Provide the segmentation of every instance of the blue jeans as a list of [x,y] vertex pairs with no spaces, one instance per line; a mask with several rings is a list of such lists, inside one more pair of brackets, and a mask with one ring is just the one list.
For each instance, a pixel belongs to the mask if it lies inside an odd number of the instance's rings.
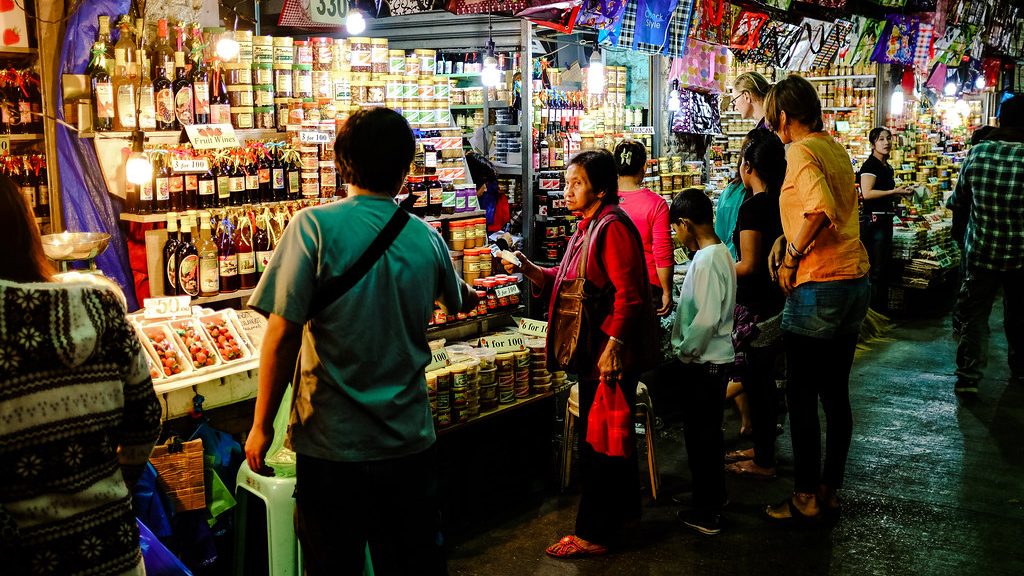
[[988,359],[989,320],[994,302],[1001,286],[1003,290],[1004,324],[1008,347],[1008,360],[1011,376],[1019,377],[1024,376],[1024,270],[1010,271],[968,270],[964,274],[953,318],[954,334],[958,342],[956,374],[961,381],[976,383],[982,378]]
[[870,296],[870,285],[867,276],[855,279],[820,282],[807,282],[797,287],[788,297],[783,311],[782,326],[783,331],[818,339],[831,339],[839,336],[859,333],[861,325],[866,315]]

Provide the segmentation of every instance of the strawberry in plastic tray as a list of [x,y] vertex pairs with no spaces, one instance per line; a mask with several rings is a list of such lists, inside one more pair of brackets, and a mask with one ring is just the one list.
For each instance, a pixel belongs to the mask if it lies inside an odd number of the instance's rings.
[[140,328],[142,335],[146,338],[145,342],[150,347],[158,361],[158,369],[162,369],[164,377],[173,377],[192,370],[192,367],[176,343],[172,333],[166,325],[151,325]]
[[229,362],[246,358],[250,355],[246,346],[240,339],[233,325],[225,315],[219,313],[201,318],[200,321],[206,333],[216,348],[219,355],[224,362]]
[[192,319],[174,321],[170,323],[179,344],[188,354],[194,369],[199,370],[220,364],[220,359],[214,352],[214,346],[207,337],[201,325]]

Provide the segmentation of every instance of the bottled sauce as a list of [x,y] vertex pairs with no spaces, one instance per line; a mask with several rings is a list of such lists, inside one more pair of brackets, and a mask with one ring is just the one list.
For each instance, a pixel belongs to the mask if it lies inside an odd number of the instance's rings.
[[255,253],[256,273],[258,282],[269,263],[273,253],[269,231],[269,211],[265,210],[263,214],[255,220],[256,224],[256,231],[253,237],[253,249]]
[[156,126],[156,130],[180,130],[175,113],[173,88],[168,69],[161,65],[154,65],[156,72],[153,82],[153,88],[155,95],[155,104]]
[[182,217],[182,236],[177,253],[179,294],[195,297],[199,294],[198,277],[198,267],[199,261],[197,248],[192,237],[192,230],[196,228],[195,215]]
[[175,111],[178,122],[182,127],[194,124],[194,103],[192,91],[192,85],[186,73],[184,53],[177,50],[174,54],[175,78],[172,84],[174,95]]
[[212,73],[210,75],[210,118],[209,122],[213,124],[230,124],[231,120],[230,115],[230,102],[227,92],[226,78],[220,67],[219,61],[215,61]]
[[126,16],[121,18],[118,25],[121,30],[121,36],[114,49],[115,59],[113,85],[116,105],[115,128],[121,131],[134,131],[137,127],[137,112],[136,89],[138,74],[137,54],[134,46],[130,20]]
[[238,261],[238,276],[240,289],[251,289],[255,287],[257,279],[257,271],[256,258],[253,243],[253,227],[250,215],[243,212],[239,217],[237,230],[235,236],[235,245]]
[[234,237],[234,227],[226,213],[218,225],[217,234],[220,292],[224,293],[237,291],[239,287],[238,268],[238,261]]
[[198,198],[197,207],[201,209],[216,207],[217,203],[216,177],[214,174],[215,166],[211,163],[209,170],[205,173],[198,175]]
[[210,124],[210,84],[211,78],[205,61],[202,55],[201,46],[192,48],[192,64],[191,77],[194,106],[194,123],[199,124]]
[[172,76],[175,62],[174,50],[169,42],[168,23],[166,19],[159,19],[157,23],[157,37],[152,47],[150,60],[152,68],[149,72],[151,77],[157,77],[159,69],[163,69],[168,77]]
[[149,76],[141,71],[147,69],[142,65],[144,58],[144,50],[137,50],[136,65],[140,71],[137,77],[139,83],[138,88],[139,97],[138,118],[139,129],[144,130],[156,130],[156,118],[154,85]]
[[168,212],[166,216],[167,230],[168,237],[163,247],[163,255],[165,271],[163,281],[163,290],[165,296],[178,296],[180,290],[177,278],[178,270],[178,264],[177,253],[180,246],[178,227],[178,214],[175,212]]
[[200,223],[200,236],[196,246],[199,259],[199,294],[204,297],[213,296],[219,293],[220,283],[218,253],[217,246],[211,236],[211,220],[209,212],[201,211],[199,215]]

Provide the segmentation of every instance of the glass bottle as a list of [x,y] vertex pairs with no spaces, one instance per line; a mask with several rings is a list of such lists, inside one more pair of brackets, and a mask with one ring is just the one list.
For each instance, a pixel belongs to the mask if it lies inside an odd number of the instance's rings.
[[234,237],[234,227],[226,213],[218,224],[217,234],[220,292],[224,293],[237,291],[239,286],[238,269],[238,261]]
[[192,47],[191,59],[193,64],[190,77],[194,101],[194,120],[196,124],[210,124],[210,75],[203,54],[201,45]]
[[113,76],[114,72],[114,45],[112,41],[110,30],[110,17],[106,15],[100,15],[98,18],[98,32],[97,43],[101,47],[104,58],[103,64],[108,76]]
[[173,87],[168,69],[165,66],[159,65],[154,66],[156,72],[153,82],[153,87],[155,95],[156,126],[158,130],[181,130],[175,113]]
[[154,211],[159,213],[167,211],[169,206],[170,192],[170,172],[167,160],[162,160],[158,166],[154,163],[154,174],[155,202]]
[[255,287],[257,279],[257,270],[256,259],[253,244],[253,225],[250,215],[246,212],[242,212],[239,216],[237,230],[235,236],[235,245],[238,261],[239,289],[251,289]]
[[185,208],[190,210],[199,208],[198,199],[199,175],[194,173],[182,175],[184,185],[183,202]]
[[165,164],[164,169],[167,175],[169,184],[169,201],[168,205],[170,210],[180,210],[185,208],[184,201],[184,180],[183,175],[177,174],[173,171],[171,158],[168,154]]
[[41,155],[37,157],[38,163],[37,193],[36,212],[36,217],[49,217],[49,201],[48,174],[46,166],[45,156]]
[[259,203],[260,199],[259,167],[254,157],[250,156],[245,159],[244,170],[245,168],[245,194],[243,198],[243,204]]
[[210,76],[210,118],[209,122],[212,124],[231,124],[230,111],[230,101],[227,94],[226,78],[221,69],[219,61],[215,60],[213,70]]
[[273,253],[270,235],[268,231],[270,226],[269,219],[269,210],[265,209],[263,213],[256,220],[256,231],[253,237],[253,248],[255,255],[257,282],[258,282],[269,263]]
[[281,160],[282,151],[277,153],[272,153],[271,175],[272,197],[274,201],[281,201],[286,199],[286,182],[285,167]]
[[286,166],[287,184],[287,200],[298,200],[301,196],[301,186],[300,169],[297,160],[293,160],[288,162]]
[[206,297],[218,295],[220,286],[218,248],[211,235],[211,220],[210,213],[202,210],[199,214],[200,224],[200,238],[196,245],[199,258],[199,282],[200,296]]
[[181,295],[197,296],[199,292],[198,279],[198,267],[199,261],[197,248],[192,237],[192,230],[196,228],[195,216],[187,216],[182,218],[182,239],[177,253],[178,265],[178,277],[179,291]]
[[18,185],[27,205],[29,206],[30,210],[34,212],[36,207],[36,198],[37,194],[35,178],[26,157],[15,157],[18,165]]
[[177,252],[180,246],[178,227],[178,214],[175,212],[168,212],[166,216],[167,230],[168,237],[163,247],[163,255],[165,272],[163,280],[163,290],[165,296],[175,296],[179,295],[179,285],[177,279],[178,267]]
[[121,131],[134,131],[137,127],[137,113],[136,88],[138,72],[137,54],[135,48],[131,31],[131,21],[125,16],[119,19],[120,37],[114,49],[115,59],[113,85],[116,105],[115,128]]
[[197,205],[199,209],[208,208],[212,208],[217,206],[217,195],[215,170],[215,166],[211,160],[208,171],[199,175],[198,180],[198,201]]
[[138,115],[138,124],[140,130],[156,130],[156,118],[154,84],[148,75],[142,71],[148,69],[143,66],[144,54],[144,50],[138,49],[136,52],[136,66],[139,71],[137,75],[139,100]]
[[240,159],[235,158],[233,170],[229,176],[230,206],[241,206],[245,203],[244,200],[246,192],[246,182],[245,173],[242,167]]
[[256,164],[258,171],[258,198],[253,202],[268,202],[273,201],[273,191],[271,183],[271,171],[272,163],[269,152],[264,148],[261,148],[257,157]]
[[164,69],[167,75],[171,77],[175,64],[175,59],[174,50],[171,45],[169,40],[168,23],[166,19],[159,19],[157,25],[157,37],[151,51],[151,62],[152,70],[150,70],[151,77],[157,76],[159,69]]
[[150,179],[146,182],[136,186],[137,191],[136,195],[138,199],[134,213],[141,215],[149,214],[155,211],[154,183],[154,179]]
[[229,206],[231,202],[230,171],[226,161],[223,161],[217,165],[215,174],[217,194],[216,195],[215,206],[222,207]]
[[184,53],[177,50],[174,54],[175,78],[172,84],[174,95],[175,111],[178,122],[182,127],[194,124],[194,101],[192,91],[192,85],[186,73]]

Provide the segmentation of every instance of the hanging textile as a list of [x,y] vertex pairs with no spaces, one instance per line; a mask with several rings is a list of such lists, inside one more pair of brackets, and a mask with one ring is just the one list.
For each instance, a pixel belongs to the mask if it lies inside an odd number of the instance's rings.
[[577,25],[599,30],[612,29],[616,24],[620,23],[628,0],[584,0],[577,21]]
[[611,29],[601,31],[599,35],[599,43],[603,45],[630,47],[635,51],[650,54],[663,54],[670,57],[681,57],[685,51],[685,44],[689,33],[694,0],[678,0],[668,27],[667,37],[664,44],[657,45],[639,41],[636,35],[639,3],[630,1],[626,4],[621,21]]
[[510,12],[514,13],[526,8],[527,4],[525,0],[448,0],[447,5],[447,11],[460,15],[469,14],[481,14],[503,12]]
[[[123,201],[109,194],[103,177],[92,141],[78,138],[77,133],[59,123],[56,127],[57,162],[60,167],[60,182],[62,214],[67,230],[78,232],[90,231],[110,233],[111,237],[108,249],[96,258],[96,263],[106,276],[117,283],[126,294],[128,310],[138,309],[134,280],[128,256],[128,247],[119,225],[120,214],[123,209]],[[56,114],[61,121],[65,121],[63,95],[63,74],[84,74],[90,57],[89,51],[96,37],[99,15],[114,16],[128,12],[129,0],[95,0],[80,4],[75,12],[70,16],[61,48],[59,65],[55,73],[54,84],[57,88]]]
[[821,49],[816,55],[811,67],[813,69],[824,69],[830,67],[835,59],[842,43],[844,42],[851,30],[853,25],[851,21],[842,19],[836,19],[833,26],[826,37],[823,45]]
[[670,23],[674,16],[679,0],[638,0],[638,6],[633,48],[643,45],[657,47],[658,52],[662,51],[668,42]]
[[784,68],[793,71],[807,71],[811,69],[818,54],[822,51],[835,24],[830,22],[808,18],[804,18],[800,26],[802,31],[797,42],[793,46],[784,62]]
[[934,24],[921,22],[919,26],[918,36],[914,59],[914,67],[922,72],[927,71],[929,64],[932,60],[932,47],[934,36]]
[[740,11],[738,7],[724,0],[695,0],[692,12],[692,22],[690,36],[699,40],[720,45],[729,45],[734,21]]
[[887,17],[887,23],[872,56],[871,61],[882,64],[896,64],[904,66],[913,66],[920,20],[916,17],[890,13]]
[[689,90],[680,90],[680,97],[681,103],[680,110],[674,114],[672,122],[672,132],[676,133],[713,135],[721,133],[720,96],[713,94],[704,94]]
[[684,56],[678,60],[682,60],[683,64],[680,76],[680,84],[687,89],[707,93],[720,94],[725,92],[729,67],[728,48],[703,42],[691,37],[687,42]]
[[934,61],[949,65],[958,65],[974,41],[976,28],[972,26],[947,26],[944,34],[933,42],[934,50]]

